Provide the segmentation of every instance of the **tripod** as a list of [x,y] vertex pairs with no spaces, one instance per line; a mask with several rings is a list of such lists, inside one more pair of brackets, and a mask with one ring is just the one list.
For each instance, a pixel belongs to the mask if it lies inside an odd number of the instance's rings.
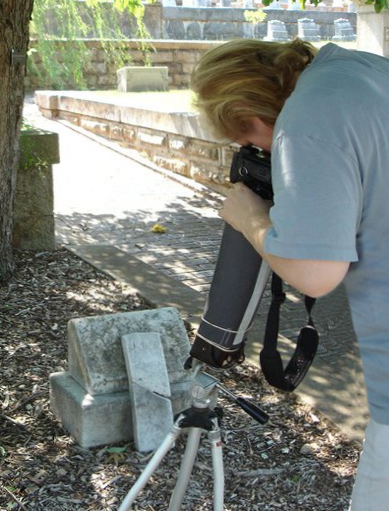
[[[201,435],[203,431],[207,432],[211,443],[214,485],[214,494],[213,499],[214,511],[224,511],[224,471],[222,453],[222,445],[219,421],[222,413],[210,407],[210,401],[208,397],[214,388],[217,387],[234,399],[243,409],[259,422],[263,424],[268,421],[268,416],[254,404],[248,402],[242,398],[237,398],[220,384],[216,379],[205,373],[201,373],[197,377],[198,383],[191,389],[192,404],[190,408],[179,414],[172,428],[143,471],[138,479],[125,498],[118,511],[128,511],[137,497],[183,430],[188,430],[188,438],[175,487],[170,502],[168,511],[179,511],[187,489],[199,446]],[[205,386],[201,382],[204,377],[206,382]]]

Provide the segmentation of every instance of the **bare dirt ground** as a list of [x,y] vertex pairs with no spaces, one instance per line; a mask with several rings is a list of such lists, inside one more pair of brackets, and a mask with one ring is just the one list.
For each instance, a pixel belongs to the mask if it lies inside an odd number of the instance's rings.
[[[151,457],[136,452],[131,442],[113,446],[108,445],[86,450],[75,443],[49,410],[49,373],[67,369],[66,325],[71,318],[144,309],[150,306],[126,288],[102,274],[66,250],[41,253],[23,251],[16,254],[16,269],[12,281],[0,289],[0,510],[57,511],[84,511],[116,510]],[[276,391],[263,382],[256,369],[246,364],[216,375],[228,389],[256,402],[272,417],[265,426],[259,425],[228,398],[220,397],[219,404],[225,410],[221,425],[226,482],[225,495],[225,511],[272,511],[346,511],[360,448],[345,438],[336,427],[306,405],[300,403],[292,396]],[[186,438],[183,434],[163,461],[137,500],[134,510],[162,511],[167,509]],[[183,507],[187,511],[212,511],[212,467],[210,446],[206,436],[201,442],[197,459]]]

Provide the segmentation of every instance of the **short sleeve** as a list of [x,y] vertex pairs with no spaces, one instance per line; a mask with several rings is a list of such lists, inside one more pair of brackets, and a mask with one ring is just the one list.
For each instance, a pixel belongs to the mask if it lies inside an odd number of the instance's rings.
[[357,160],[340,146],[333,143],[327,143],[309,136],[298,137],[279,135],[273,144],[272,151],[272,177],[274,192],[274,205],[270,211],[272,227],[266,235],[264,248],[266,252],[285,258],[344,261],[354,262],[358,260],[356,245],[357,233],[362,211],[362,186]]

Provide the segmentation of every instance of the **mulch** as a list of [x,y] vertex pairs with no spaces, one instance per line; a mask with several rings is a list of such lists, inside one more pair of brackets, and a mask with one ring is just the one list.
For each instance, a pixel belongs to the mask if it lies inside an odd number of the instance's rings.
[[[0,510],[95,511],[117,509],[152,455],[136,452],[132,441],[84,449],[75,442],[50,410],[49,395],[49,374],[67,369],[66,323],[72,318],[148,309],[152,306],[132,290],[98,271],[64,248],[51,252],[18,251],[15,255],[15,272],[11,281],[0,288]],[[294,396],[277,391],[266,384],[256,368],[246,363],[214,375],[233,393],[259,404],[270,416],[270,422],[261,426],[224,394],[219,396],[218,404],[224,410],[221,424],[225,477],[225,511],[274,511],[343,511],[347,510],[360,448],[344,436],[331,422]],[[184,433],[166,456],[136,501],[133,509],[152,511],[167,510],[171,492],[174,487],[186,439]],[[188,511],[207,511],[213,509],[212,464],[210,443],[205,434],[201,441],[194,469],[182,508]]]

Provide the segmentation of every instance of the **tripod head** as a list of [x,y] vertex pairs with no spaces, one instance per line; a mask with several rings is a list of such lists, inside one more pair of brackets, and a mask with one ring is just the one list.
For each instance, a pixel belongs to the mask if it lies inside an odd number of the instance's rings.
[[205,372],[201,371],[197,373],[194,383],[193,382],[190,392],[195,407],[196,405],[200,408],[209,407],[211,400],[210,398],[215,395],[216,388],[220,390],[230,398],[249,415],[262,425],[268,422],[269,418],[268,414],[255,404],[241,397],[236,396],[224,386],[220,382],[219,380]]

